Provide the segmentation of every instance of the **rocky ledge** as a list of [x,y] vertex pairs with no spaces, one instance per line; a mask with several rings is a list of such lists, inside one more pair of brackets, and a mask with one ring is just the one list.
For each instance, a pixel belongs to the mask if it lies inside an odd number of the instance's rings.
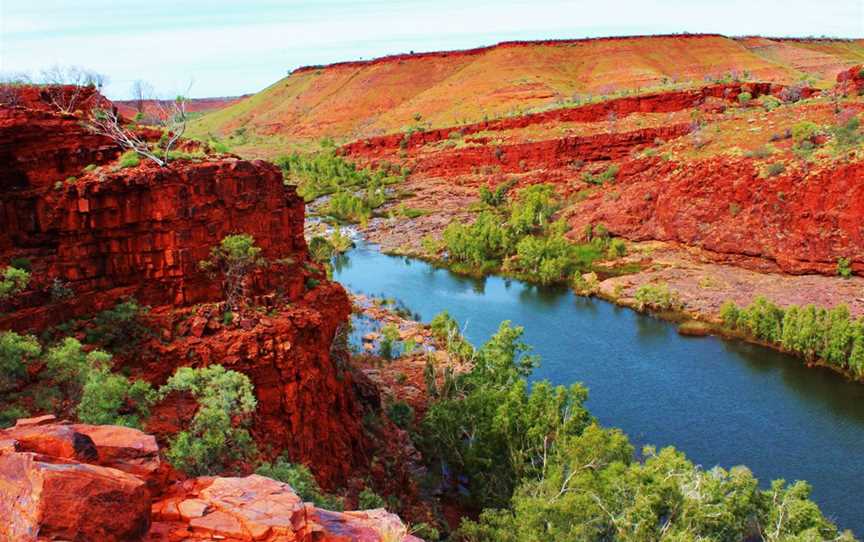
[[325,511],[302,501],[290,485],[257,475],[242,477],[206,477],[181,480],[160,458],[155,438],[135,429],[113,426],[96,426],[59,421],[51,415],[38,418],[20,419],[13,428],[0,432],[0,518],[0,539],[21,542],[45,540],[96,541],[170,541],[191,540],[331,542],[360,541],[423,542],[407,533],[408,529],[397,516],[383,509],[341,512]]

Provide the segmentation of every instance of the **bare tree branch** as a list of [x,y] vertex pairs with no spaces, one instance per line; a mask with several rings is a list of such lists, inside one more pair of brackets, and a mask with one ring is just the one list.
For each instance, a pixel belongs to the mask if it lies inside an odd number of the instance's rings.
[[152,152],[147,142],[143,140],[133,131],[123,126],[121,119],[115,110],[97,109],[92,111],[90,117],[86,123],[87,128],[94,133],[108,137],[123,148],[131,150],[153,161],[161,167],[165,166],[167,162]]
[[93,95],[86,92],[87,88],[100,90],[108,80],[105,76],[92,71],[73,66],[65,67],[55,65],[41,72],[41,81],[46,87],[46,93],[51,104],[59,111],[65,114],[72,114],[85,104]]

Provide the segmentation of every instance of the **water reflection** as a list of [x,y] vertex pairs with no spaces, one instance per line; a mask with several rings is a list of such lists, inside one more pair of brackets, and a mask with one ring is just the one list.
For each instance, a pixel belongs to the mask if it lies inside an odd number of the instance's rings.
[[335,278],[356,291],[375,292],[400,299],[427,320],[445,308],[464,327],[467,338],[476,344],[486,340],[504,319],[525,327],[525,339],[543,359],[535,377],[566,385],[581,380],[590,390],[589,407],[602,423],[622,427],[636,444],[676,445],[695,462],[706,466],[747,464],[764,482],[773,478],[806,479],[814,486],[814,499],[844,526],[864,533],[864,485],[856,482],[864,469],[864,386],[849,383],[832,373],[804,368],[800,360],[757,346],[712,338],[692,339],[678,335],[675,325],[594,299],[577,297],[564,288],[545,288],[501,278],[480,279],[457,275],[422,262],[384,256],[362,245],[335,269]]

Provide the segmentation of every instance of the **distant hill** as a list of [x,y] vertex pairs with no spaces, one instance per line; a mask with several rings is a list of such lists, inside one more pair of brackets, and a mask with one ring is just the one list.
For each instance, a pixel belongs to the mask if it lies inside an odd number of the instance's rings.
[[[201,98],[188,100],[187,105],[187,111],[190,113],[204,113],[218,110],[236,103],[252,95],[242,95],[244,96]],[[135,100],[113,101],[117,107],[121,114],[127,117],[133,117],[138,113],[139,103]],[[158,103],[158,100],[146,100],[142,103],[145,115],[152,115]]]
[[814,86],[829,87],[839,71],[864,61],[864,40],[836,40],[747,37],[733,38],[717,35],[676,35],[531,42],[511,42],[470,50],[399,55],[371,60],[302,68],[260,92],[196,120],[191,130],[194,135],[238,136],[247,154],[270,156],[287,148],[309,146],[324,136],[345,141],[409,129],[413,125],[431,129],[571,104],[590,97],[653,89],[657,90],[701,85],[708,81],[733,77],[790,84],[805,81]]

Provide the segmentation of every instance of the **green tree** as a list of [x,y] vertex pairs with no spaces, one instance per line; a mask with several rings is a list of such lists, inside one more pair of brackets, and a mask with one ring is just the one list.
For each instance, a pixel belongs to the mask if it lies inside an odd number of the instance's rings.
[[83,388],[81,400],[77,408],[78,418],[85,423],[96,424],[119,425],[136,428],[141,428],[141,422],[149,415],[149,408],[154,399],[154,392],[149,383],[141,380],[130,382],[128,378],[112,372],[105,366],[90,371]]
[[525,479],[515,492],[509,510],[485,510],[477,521],[465,520],[456,536],[457,540],[476,542],[534,542],[540,540],[567,542],[600,542],[610,540],[648,542],[656,540],[738,542],[752,538],[775,542],[853,540],[851,533],[840,533],[809,498],[809,487],[802,481],[787,487],[783,481],[775,481],[769,490],[760,490],[757,480],[746,467],[705,471],[694,465],[681,453],[670,447],[659,451],[646,446],[642,461],[634,460],[633,448],[621,432],[590,425],[581,435],[561,438],[550,453],[546,468],[540,477]]
[[235,460],[247,459],[254,454],[255,446],[247,430],[243,427],[255,409],[257,403],[253,391],[253,387],[248,377],[238,372],[227,370],[218,364],[207,367],[195,369],[187,367],[180,368],[159,390],[159,396],[163,398],[172,392],[187,392],[198,401],[199,407],[188,430],[181,431],[172,440],[166,456],[175,467],[193,475],[212,474]]
[[27,364],[41,353],[41,348],[35,337],[27,335],[23,336],[10,331],[0,332],[0,392],[5,392],[14,389],[21,384],[27,375]]
[[49,375],[62,389],[66,398],[77,403],[80,399],[82,390],[92,370],[101,370],[110,368],[111,358],[110,354],[100,350],[94,350],[88,353],[84,351],[81,343],[76,339],[67,337],[57,345],[49,349],[45,357],[46,367]]
[[228,306],[231,310],[238,310],[240,306],[247,298],[248,276],[253,270],[266,264],[266,260],[261,254],[261,248],[257,247],[253,236],[246,234],[237,234],[224,237],[219,245],[212,248],[208,259],[200,262],[200,268],[214,274],[220,274],[223,278],[223,288]]
[[514,232],[518,235],[522,235],[542,230],[548,223],[556,211],[560,208],[560,204],[555,193],[553,186],[548,184],[539,184],[526,187],[518,192],[516,200],[511,206],[509,223]]
[[16,294],[26,289],[30,279],[30,273],[26,270],[11,266],[4,269],[0,278],[0,301],[7,299]]
[[471,502],[483,506],[499,506],[507,502],[518,480],[542,471],[545,456],[553,442],[564,435],[578,434],[591,419],[583,405],[587,392],[577,384],[570,388],[554,387],[545,382],[536,384],[530,390],[525,378],[537,364],[537,359],[527,354],[528,346],[521,341],[522,329],[504,321],[496,334],[476,354],[472,371],[457,376],[456,393],[433,404],[423,421],[423,446],[431,457],[438,458],[454,478],[465,477],[468,481]]

